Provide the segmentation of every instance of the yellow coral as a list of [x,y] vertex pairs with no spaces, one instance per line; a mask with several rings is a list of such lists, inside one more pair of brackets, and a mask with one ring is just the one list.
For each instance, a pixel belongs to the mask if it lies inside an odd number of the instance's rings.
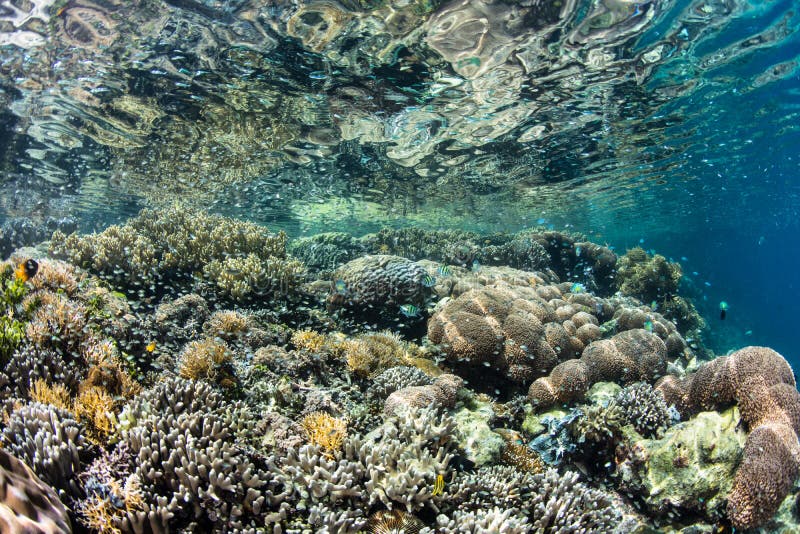
[[392,332],[386,331],[384,332],[363,334],[354,339],[348,340],[341,343],[349,369],[356,375],[365,377],[374,375],[394,366],[408,364],[411,358],[416,356],[417,352],[414,346],[405,342]]
[[80,391],[74,403],[73,411],[79,421],[86,425],[88,439],[94,443],[103,445],[113,430],[114,404],[113,398],[102,388],[94,386],[82,386]]
[[69,410],[71,406],[70,398],[70,394],[67,388],[60,384],[48,385],[43,379],[37,379],[32,384],[30,390],[30,396],[33,401],[52,405],[58,408]]
[[326,339],[324,335],[311,330],[297,330],[292,334],[291,341],[292,345],[297,349],[302,350],[306,350],[312,352],[317,352],[321,350],[326,343]]
[[310,443],[320,446],[324,450],[326,455],[330,456],[341,448],[343,442],[346,436],[347,423],[344,419],[336,418],[324,412],[314,412],[305,416],[301,421],[301,425],[305,432]]
[[[128,513],[141,511],[144,507],[144,496],[141,489],[141,485],[136,475],[130,475],[122,486],[117,480],[111,480],[106,485],[111,496],[102,496],[96,493],[79,502],[77,510],[83,522],[90,530],[103,534],[122,534],[118,526]],[[115,506],[114,502],[124,502],[124,508]]]
[[232,357],[226,344],[218,339],[206,339],[194,341],[187,344],[182,353],[179,372],[182,377],[194,380],[204,380],[218,383],[224,387],[231,387],[235,385],[235,380],[229,367]]
[[247,331],[250,326],[250,322],[247,316],[232,310],[223,310],[213,313],[203,328],[212,335],[228,338]]

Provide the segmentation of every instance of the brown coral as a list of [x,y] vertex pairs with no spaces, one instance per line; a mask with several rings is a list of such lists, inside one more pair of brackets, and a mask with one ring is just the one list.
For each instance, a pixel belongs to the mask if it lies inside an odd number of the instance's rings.
[[667,352],[665,344],[658,336],[644,330],[629,330],[618,334],[610,339],[593,342],[584,350],[580,359],[569,360],[556,366],[548,377],[542,377],[533,382],[529,388],[528,398],[533,405],[540,409],[582,397],[592,384],[602,381],[613,381],[625,384],[641,380],[651,382],[665,374],[667,362]]
[[40,480],[29,467],[7,452],[0,448],[0,531],[6,533],[57,534],[67,534],[72,531],[66,510],[53,489]]
[[217,383],[225,387],[231,387],[235,385],[235,376],[231,367],[232,355],[224,342],[213,339],[203,339],[188,343],[182,352],[179,373],[182,377],[194,380],[204,380]]
[[344,419],[336,418],[324,412],[314,412],[304,416],[301,422],[301,426],[305,432],[309,442],[322,448],[326,454],[331,456],[340,449],[346,436],[347,427],[347,423]]
[[800,444],[796,433],[800,430],[800,401],[791,367],[780,354],[766,347],[745,347],[725,357],[717,358],[699,368],[697,372],[681,380],[670,376],[661,380],[657,386],[668,402],[676,404],[683,415],[720,407],[734,402],[738,403],[742,417],[751,430],[745,445],[742,462],[736,473],[728,502],[728,517],[736,529],[747,529],[757,527],[773,516],[791,488],[800,470]]
[[455,404],[457,391],[463,386],[463,381],[460,377],[450,374],[441,374],[430,385],[418,386],[411,386],[397,390],[390,394],[384,404],[384,413],[391,415],[395,414],[400,406],[416,408],[425,408],[431,406],[447,408],[452,408]]
[[484,366],[494,369],[515,382],[525,383],[550,371],[560,361],[578,357],[587,342],[596,338],[600,331],[589,326],[578,335],[577,324],[597,326],[597,319],[580,306],[573,305],[562,299],[561,290],[553,285],[549,291],[538,288],[496,286],[471,290],[450,301],[430,319],[428,326],[428,337],[433,343],[438,344],[451,363],[469,367]]

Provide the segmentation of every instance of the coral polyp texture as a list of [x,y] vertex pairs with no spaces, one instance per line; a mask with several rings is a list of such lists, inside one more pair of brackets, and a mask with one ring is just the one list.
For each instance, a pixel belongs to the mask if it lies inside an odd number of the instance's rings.
[[[39,256],[44,248],[18,250],[0,266],[0,528],[4,532],[89,532],[103,534],[142,534],[167,532],[310,533],[402,532],[448,534],[460,532],[566,533],[711,531],[772,525],[792,503],[791,490],[800,469],[800,400],[790,368],[776,352],[754,346],[698,366],[697,359],[708,355],[692,303],[679,295],[679,267],[638,249],[619,259],[610,249],[565,232],[538,229],[482,236],[472,232],[385,229],[365,237],[326,233],[296,240],[253,224],[174,205],[162,210],[145,210],[128,221],[89,235],[55,233],[49,250],[60,259]],[[293,28],[331,20],[336,8],[325,5],[294,21]]]
[[609,339],[595,341],[586,348],[580,358],[566,361],[556,366],[548,377],[539,378],[530,385],[528,392],[528,398],[535,408],[540,410],[560,403],[565,403],[582,398],[592,384],[603,381],[611,381],[626,384],[638,381],[653,382],[667,373],[667,351],[664,342],[656,335],[644,330],[630,330],[617,334]]
[[487,368],[517,383],[526,383],[549,372],[560,362],[579,356],[587,344],[600,337],[598,317],[586,311],[586,306],[575,306],[566,300],[559,286],[523,287],[500,286],[471,290],[448,302],[434,314],[428,324],[428,336],[430,341],[440,346],[448,361],[455,369]]
[[763,347],[746,347],[726,356],[720,357],[703,365],[694,373],[683,379],[665,377],[657,386],[667,400],[680,408],[682,414],[690,414],[702,410],[715,409],[735,402],[741,411],[742,419],[748,426],[750,432],[745,443],[742,461],[736,472],[728,502],[728,517],[736,528],[746,529],[759,526],[773,516],[795,482],[800,468],[800,445],[797,434],[800,429],[800,398],[791,367],[781,355],[771,349]]

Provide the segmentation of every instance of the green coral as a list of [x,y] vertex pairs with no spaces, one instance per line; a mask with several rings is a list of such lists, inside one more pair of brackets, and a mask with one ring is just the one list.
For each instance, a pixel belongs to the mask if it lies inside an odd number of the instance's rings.
[[23,339],[25,327],[23,322],[19,321],[19,308],[27,292],[27,288],[24,282],[15,276],[13,265],[5,262],[2,266],[0,273],[0,286],[2,290],[0,294],[0,362],[5,363]]

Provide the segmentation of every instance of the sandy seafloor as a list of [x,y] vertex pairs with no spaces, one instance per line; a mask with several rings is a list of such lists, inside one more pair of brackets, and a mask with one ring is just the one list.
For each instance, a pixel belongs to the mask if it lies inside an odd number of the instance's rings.
[[512,234],[479,235],[461,231],[386,230],[360,237],[335,232],[292,240],[254,224],[178,207],[145,211],[125,223],[88,236],[58,230],[46,241],[19,248],[2,266],[1,396],[3,400],[0,511],[2,532],[571,532],[798,532],[796,481],[800,459],[800,401],[791,367],[780,354],[766,347],[743,347],[727,355],[713,354],[704,343],[710,328],[680,291],[681,265],[636,247],[622,255],[569,232],[536,228]]

